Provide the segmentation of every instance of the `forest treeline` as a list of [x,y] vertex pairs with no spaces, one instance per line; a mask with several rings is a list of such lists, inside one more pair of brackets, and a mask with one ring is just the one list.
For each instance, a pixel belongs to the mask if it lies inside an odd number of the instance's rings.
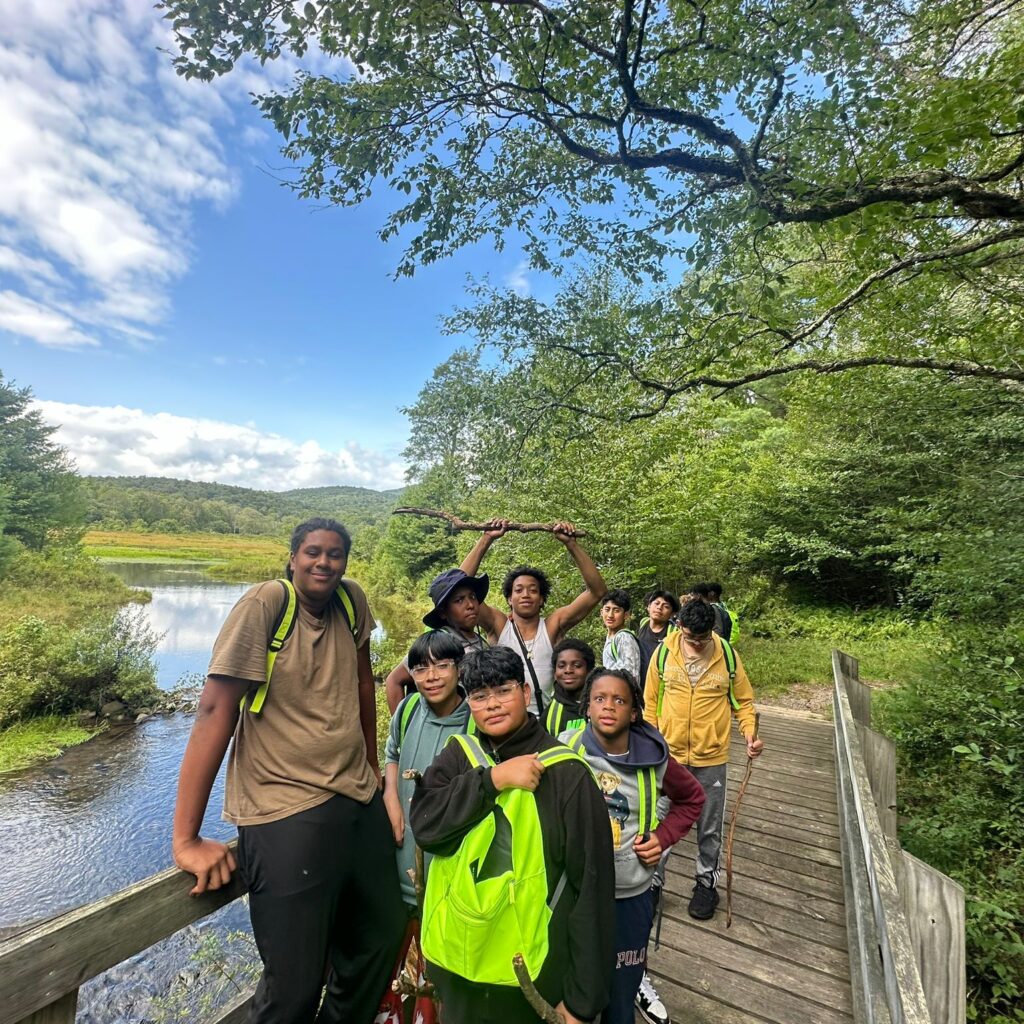
[[398,501],[401,490],[379,491],[359,487],[335,486],[270,492],[214,483],[155,477],[98,477],[82,477],[81,485],[85,508],[85,523],[89,529],[149,531],[164,533],[200,532],[276,536],[287,534],[298,519],[314,514],[335,516],[355,530],[364,526],[381,524]]

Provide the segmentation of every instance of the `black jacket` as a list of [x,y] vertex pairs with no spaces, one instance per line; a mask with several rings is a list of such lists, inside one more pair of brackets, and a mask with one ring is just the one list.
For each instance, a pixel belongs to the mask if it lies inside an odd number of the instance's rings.
[[[564,1000],[567,1010],[582,1020],[595,1020],[607,1004],[610,979],[614,964],[615,885],[611,835],[605,802],[587,766],[568,761],[545,772],[535,794],[542,829],[549,900],[564,871],[568,882],[549,923],[549,952],[536,983],[539,991],[553,1006]],[[410,823],[419,845],[432,854],[453,854],[466,834],[493,809],[497,793],[491,782],[491,769],[471,768],[460,745],[449,742],[424,775],[411,804]],[[527,753],[536,753],[559,745],[531,715],[524,726],[496,750],[487,736],[478,737],[487,752],[497,763]]]

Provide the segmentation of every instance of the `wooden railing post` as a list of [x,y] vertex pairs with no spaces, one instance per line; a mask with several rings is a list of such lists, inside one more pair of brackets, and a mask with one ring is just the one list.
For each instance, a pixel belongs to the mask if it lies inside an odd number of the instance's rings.
[[49,1005],[36,1011],[24,1020],[24,1024],[74,1024],[77,1011],[78,988],[76,988]]

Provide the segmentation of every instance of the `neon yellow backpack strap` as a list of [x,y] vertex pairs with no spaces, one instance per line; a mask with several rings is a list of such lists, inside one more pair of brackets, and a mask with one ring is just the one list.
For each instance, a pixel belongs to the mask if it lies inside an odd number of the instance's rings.
[[422,699],[421,694],[417,691],[404,698],[396,710],[396,714],[400,715],[399,722],[399,746],[403,743],[412,716]]
[[[248,708],[254,714],[260,713],[265,700],[277,655],[294,627],[297,608],[297,599],[293,584],[287,579],[278,580],[285,592],[285,600],[279,620],[267,650],[264,681],[253,696]],[[242,696],[239,707],[241,711],[246,711],[246,696]]]
[[734,686],[736,671],[736,656],[730,643],[720,636],[724,656],[729,677],[728,690],[728,698],[732,709],[738,711],[740,707],[739,702],[735,695]]
[[638,834],[642,836],[649,833],[658,827],[659,821],[656,810],[658,788],[657,783],[657,773],[655,768],[649,767],[638,772],[636,778],[638,789],[639,817]]
[[659,685],[656,709],[656,716],[660,719],[662,711],[663,700],[665,688],[665,679],[664,675],[669,652],[663,641],[657,649],[655,661],[659,679]]
[[482,768],[493,767],[495,763],[485,752],[474,734],[455,734],[449,738],[449,743],[454,741],[460,745],[471,767],[476,768]]
[[344,581],[341,581],[336,591],[336,595],[340,602],[345,619],[351,632],[355,635],[356,621],[356,615],[354,603],[348,590],[345,586]]
[[549,705],[546,715],[545,725],[547,730],[552,736],[557,737],[561,731],[564,715],[564,707],[557,700],[553,699]]

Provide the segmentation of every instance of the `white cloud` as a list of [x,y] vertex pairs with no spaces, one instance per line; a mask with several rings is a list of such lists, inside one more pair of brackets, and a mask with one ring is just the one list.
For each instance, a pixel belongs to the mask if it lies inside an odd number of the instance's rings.
[[505,285],[521,297],[527,297],[531,291],[531,284],[527,274],[529,267],[528,260],[522,259],[512,271],[505,275],[504,281]]
[[344,484],[380,489],[403,486],[405,468],[396,457],[365,448],[353,441],[335,450],[324,449],[316,440],[297,441],[245,425],[159,413],[153,414],[121,406],[99,407],[38,400],[33,403],[46,421],[58,427],[54,439],[69,450],[81,473],[88,475],[149,475],[208,481],[269,490]]
[[57,311],[10,291],[0,292],[0,329],[16,335],[29,338],[45,346],[51,347],[72,348],[97,344],[95,340],[79,331],[73,320]]
[[[165,49],[174,49],[170,28],[148,0],[0,0],[0,140],[0,283],[69,325],[62,343],[85,345],[110,337],[149,338],[167,314],[169,285],[187,271],[192,254],[189,229],[199,204],[222,207],[234,199],[239,183],[224,140],[245,142],[253,136],[249,93],[288,83],[298,65],[287,57],[263,67],[247,66],[211,85],[177,77]],[[38,326],[42,313],[35,318],[8,318],[1,329],[49,345]],[[313,51],[303,63],[309,69],[343,71],[350,66]],[[246,125],[235,124],[235,111],[244,106]]]

